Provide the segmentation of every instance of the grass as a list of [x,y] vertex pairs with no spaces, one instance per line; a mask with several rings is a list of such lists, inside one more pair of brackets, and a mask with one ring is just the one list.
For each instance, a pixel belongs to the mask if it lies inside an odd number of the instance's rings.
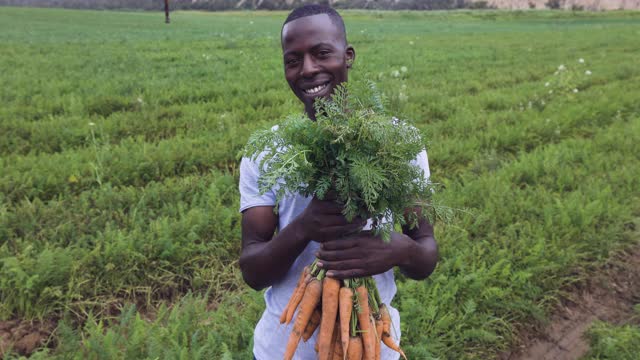
[[632,360],[637,358],[640,351],[640,327],[631,325],[617,326],[601,322],[598,322],[589,329],[589,335],[591,342],[591,348],[589,354],[585,355],[585,359],[601,360],[608,359]]
[[[284,82],[278,36],[285,12],[173,13],[171,25],[163,24],[163,13],[105,12],[1,7],[0,12],[0,67],[11,70],[0,73],[0,288],[0,319],[56,319],[59,324],[49,343],[34,358],[206,358],[243,359],[250,356],[252,330],[264,306],[260,294],[247,289],[236,267],[240,249],[236,156],[252,131],[275,123],[285,115],[302,109]],[[385,12],[345,11],[348,34],[357,52],[353,77],[374,79],[387,95],[392,112],[414,120],[428,135],[432,176],[444,185],[439,197],[453,207],[466,209],[450,225],[435,228],[442,258],[432,278],[418,282],[399,278],[395,305],[401,309],[404,349],[412,359],[485,359],[510,346],[518,329],[544,319],[565,286],[578,281],[592,265],[606,260],[611,253],[636,241],[628,230],[640,215],[640,93],[639,13],[635,12]],[[633,328],[611,331],[614,338],[633,339]],[[597,340],[610,336],[605,328],[593,331]]]

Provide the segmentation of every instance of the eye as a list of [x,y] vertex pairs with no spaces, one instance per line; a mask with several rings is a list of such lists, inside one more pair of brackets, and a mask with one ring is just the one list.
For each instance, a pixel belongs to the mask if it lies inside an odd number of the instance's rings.
[[320,57],[326,57],[330,55],[332,53],[328,50],[321,50],[317,52]]
[[290,58],[290,59],[285,60],[285,65],[288,67],[296,66],[298,63],[298,59],[294,58]]

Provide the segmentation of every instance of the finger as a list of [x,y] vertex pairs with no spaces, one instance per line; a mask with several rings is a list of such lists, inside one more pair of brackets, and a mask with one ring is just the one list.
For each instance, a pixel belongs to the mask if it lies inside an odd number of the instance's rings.
[[323,243],[330,241],[346,240],[347,239],[346,235],[358,230],[351,225],[338,224],[338,225],[333,224],[330,226],[326,225],[322,226],[322,230],[318,231],[321,235],[322,233]]
[[332,250],[333,251],[322,250],[317,253],[317,257],[321,262],[330,261],[341,261],[362,258],[362,250],[355,247],[350,249],[344,250],[336,250],[338,251]]
[[366,220],[362,220],[361,218],[355,218],[350,221],[350,222],[343,216],[344,217],[346,222],[354,229],[360,231],[366,224]]
[[352,269],[348,270],[331,270],[326,273],[326,276],[338,279],[345,279],[361,277],[372,275],[372,274],[364,269]]
[[[361,222],[354,221],[350,222],[346,222],[344,226],[344,234],[350,234],[342,237],[347,238],[357,236],[358,233],[361,232],[363,227],[365,226],[366,222]],[[345,221],[347,221],[346,218]]]
[[324,214],[323,216],[322,223],[326,224],[325,225],[325,229],[327,227],[347,227],[351,228],[356,226],[353,224],[348,222],[345,217],[341,214]]
[[320,208],[323,213],[336,214],[342,214],[344,207],[340,204],[334,201],[323,200],[325,201],[320,201],[319,204]]
[[322,227],[321,233],[323,238],[320,242],[334,241],[341,240],[345,240],[349,239],[350,234],[356,233],[360,231],[362,227],[358,224],[346,223],[348,224],[340,223],[338,224],[334,223],[330,226],[326,225]]
[[321,261],[323,262],[318,261],[316,264],[320,267],[329,271],[336,270],[346,271],[347,270],[363,268],[367,268],[366,262],[361,259],[351,259],[353,260],[335,261]]
[[358,246],[360,242],[360,238],[353,237],[351,238],[341,238],[324,242],[321,246],[321,251],[342,251],[346,249],[354,248]]

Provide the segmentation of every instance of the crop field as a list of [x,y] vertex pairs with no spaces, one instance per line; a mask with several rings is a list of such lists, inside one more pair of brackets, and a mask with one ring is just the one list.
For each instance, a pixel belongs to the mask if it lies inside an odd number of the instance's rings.
[[[21,326],[36,334],[34,359],[250,359],[253,329],[263,309],[262,294],[244,285],[237,262],[240,251],[238,155],[252,131],[275,124],[289,113],[303,111],[284,79],[279,34],[286,12],[172,13],[172,23],[166,26],[163,13],[83,11],[0,7],[0,333],[6,340]],[[432,178],[443,185],[435,196],[458,211],[450,224],[435,226],[441,258],[434,274],[424,282],[399,278],[395,305],[401,310],[402,345],[410,359],[488,359],[514,345],[519,332],[542,324],[569,286],[580,282],[616,252],[638,242],[640,202],[640,12],[381,12],[345,11],[348,36],[357,53],[352,78],[374,80],[387,96],[389,111],[415,122],[427,135]],[[591,334],[598,344],[594,357],[612,334],[624,334],[625,344],[637,343],[639,330],[631,326],[617,329],[601,323]],[[15,343],[0,341],[0,349],[9,358],[20,356]]]

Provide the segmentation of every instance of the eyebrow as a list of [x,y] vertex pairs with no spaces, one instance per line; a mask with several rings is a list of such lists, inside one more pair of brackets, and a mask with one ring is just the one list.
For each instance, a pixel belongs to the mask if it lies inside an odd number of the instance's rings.
[[[331,43],[323,42],[322,42],[315,45],[310,49],[311,51],[315,50],[320,47],[326,46],[335,49],[335,45],[334,47]],[[297,54],[301,52],[296,51],[288,51],[283,54],[284,58],[285,57],[292,54]]]

